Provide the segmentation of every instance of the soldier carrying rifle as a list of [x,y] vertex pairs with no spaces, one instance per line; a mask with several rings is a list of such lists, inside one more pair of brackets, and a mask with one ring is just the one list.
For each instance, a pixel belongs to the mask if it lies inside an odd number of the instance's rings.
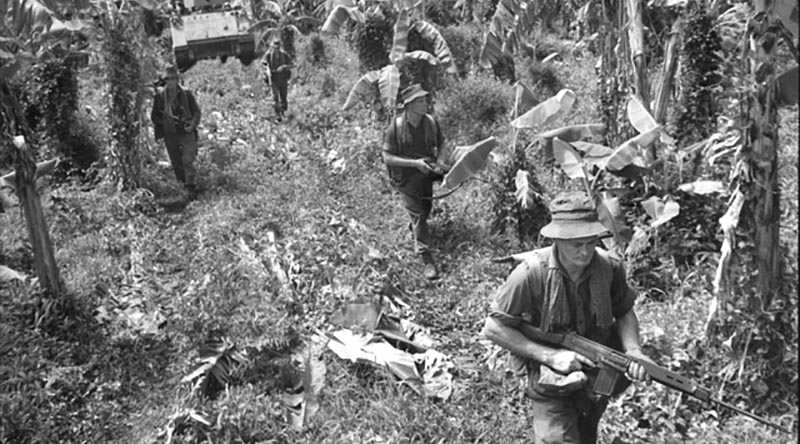
[[176,178],[183,184],[192,197],[197,192],[196,183],[196,170],[194,164],[197,153],[197,127],[201,118],[201,111],[193,94],[179,85],[179,79],[178,70],[174,67],[167,67],[165,74],[165,85],[163,89],[158,91],[155,96],[151,113],[151,119],[154,125],[155,139],[163,138]]
[[430,237],[427,222],[432,209],[433,182],[442,179],[447,167],[438,161],[444,158],[444,138],[438,124],[433,116],[427,113],[428,107],[428,93],[418,84],[413,84],[401,91],[403,113],[391,121],[384,133],[383,150],[382,155],[394,187],[399,191],[411,220],[409,227],[414,237],[414,248],[422,257],[424,264],[424,276],[429,279],[437,279],[438,273],[429,248]]
[[536,443],[588,444],[597,442],[598,423],[608,404],[608,397],[597,397],[590,389],[597,364],[582,354],[530,339],[520,331],[521,326],[531,324],[546,332],[572,332],[625,353],[633,358],[624,370],[629,379],[620,378],[614,392],[620,392],[632,380],[650,381],[644,364],[653,362],[641,352],[638,320],[634,309],[635,293],[627,284],[623,265],[597,246],[598,237],[607,230],[600,222],[589,196],[581,192],[569,192],[557,195],[550,204],[552,221],[541,230],[541,234],[553,240],[553,246],[535,251],[513,271],[495,294],[484,332],[487,338],[512,352],[527,373],[526,395],[533,400],[533,428]]

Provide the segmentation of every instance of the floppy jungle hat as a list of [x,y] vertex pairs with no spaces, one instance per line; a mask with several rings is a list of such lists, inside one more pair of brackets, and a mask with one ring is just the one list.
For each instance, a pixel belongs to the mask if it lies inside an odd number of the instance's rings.
[[166,78],[175,77],[175,78],[179,77],[179,73],[178,69],[174,66],[170,65],[165,69],[164,73],[164,77]]
[[574,239],[594,236],[598,236],[608,231],[598,220],[598,215],[590,198],[585,192],[564,192],[557,195],[550,203],[550,210],[552,219],[550,223],[542,228],[540,232],[543,236],[553,239]]
[[421,97],[427,96],[429,93],[423,89],[419,83],[416,83],[411,85],[404,89],[401,93],[402,101],[403,101],[402,106],[406,105],[415,99]]

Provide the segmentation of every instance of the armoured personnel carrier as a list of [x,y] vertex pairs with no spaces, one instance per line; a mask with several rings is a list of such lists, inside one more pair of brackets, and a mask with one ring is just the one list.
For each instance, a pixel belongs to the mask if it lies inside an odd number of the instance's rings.
[[251,0],[184,0],[172,2],[178,14],[172,19],[170,24],[173,49],[178,69],[183,72],[192,67],[198,60],[219,58],[224,62],[231,56],[235,57],[247,66],[258,57],[254,36],[247,31],[253,24],[253,8]]

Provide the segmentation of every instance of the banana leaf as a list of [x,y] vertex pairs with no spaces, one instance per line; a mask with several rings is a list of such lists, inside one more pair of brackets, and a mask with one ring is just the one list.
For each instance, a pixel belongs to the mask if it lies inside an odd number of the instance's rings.
[[345,103],[342,109],[343,111],[347,111],[370,94],[373,86],[378,80],[382,74],[382,70],[374,70],[368,72],[361,76],[349,93]]
[[360,78],[349,93],[345,103],[342,108],[343,111],[347,111],[361,101],[368,97],[372,94],[374,85],[377,83],[381,96],[382,102],[387,109],[393,109],[396,103],[397,95],[399,88],[399,68],[392,64],[378,70],[369,71]]
[[533,138],[542,142],[542,147],[547,158],[549,159],[553,158],[552,140],[557,137],[563,141],[571,143],[584,140],[601,138],[605,135],[606,129],[605,124],[583,124],[559,128],[538,134]]
[[553,122],[571,109],[576,99],[576,94],[571,90],[567,89],[563,89],[554,96],[549,98],[524,114],[511,122],[511,125],[516,128],[529,128],[545,126]]
[[531,109],[539,103],[531,91],[523,84],[521,82],[517,82],[515,86],[516,94],[515,96],[514,117],[515,118]]
[[326,19],[321,29],[323,32],[327,32],[335,35],[348,18],[352,18],[357,21],[362,22],[364,21],[364,14],[356,7],[350,7],[342,5],[337,5],[331,12]]
[[629,120],[634,128],[640,133],[645,133],[657,127],[658,125],[654,118],[647,110],[637,97],[631,94],[627,104],[627,113]]
[[422,50],[417,50],[415,51],[407,52],[400,58],[410,58],[419,60],[423,60],[434,66],[440,63],[439,59],[434,55],[426,51]]
[[488,161],[488,157],[492,150],[499,145],[497,139],[492,136],[473,145],[464,147],[457,147],[456,150],[462,153],[445,177],[443,182],[444,188],[454,188],[473,176],[485,167]]
[[558,138],[554,138],[553,143],[553,149],[555,160],[570,179],[585,178],[586,174],[581,157],[578,153],[569,143],[562,141]]
[[454,63],[452,53],[446,41],[439,31],[432,24],[422,21],[415,21],[412,28],[416,29],[425,40],[433,43],[434,49],[433,53],[439,61],[442,66],[446,67],[446,72],[453,74],[457,73],[457,68]]
[[612,149],[605,146],[593,143],[581,141],[571,142],[572,147],[583,153],[582,157],[585,164],[594,165],[601,167],[605,164],[609,156],[613,153]]
[[503,56],[502,42],[494,32],[488,32],[485,37],[485,41],[479,57],[479,63],[485,68],[490,68]]
[[609,156],[605,165],[606,170],[616,175],[624,177],[632,177],[630,174],[636,175],[645,173],[649,171],[649,167],[642,154],[641,149],[646,147],[655,142],[661,130],[660,125],[650,130],[626,141],[621,145]]
[[396,63],[399,60],[404,57],[407,49],[409,24],[409,13],[407,9],[402,9],[399,14],[396,22],[394,32],[394,39],[389,59],[392,63]]
[[528,209],[532,208],[535,198],[537,194],[535,190],[531,185],[530,174],[527,170],[518,170],[515,176],[515,196],[516,200],[523,209]]
[[667,222],[678,215],[680,211],[680,205],[673,200],[669,199],[665,201],[657,196],[652,196],[641,203],[646,213],[651,217],[650,226],[655,228]]

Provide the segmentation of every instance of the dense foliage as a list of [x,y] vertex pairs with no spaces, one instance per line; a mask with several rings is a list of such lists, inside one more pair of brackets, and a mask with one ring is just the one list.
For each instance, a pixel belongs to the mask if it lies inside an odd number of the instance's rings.
[[681,95],[680,108],[675,123],[677,140],[683,145],[688,145],[708,137],[717,129],[718,104],[714,99],[721,89],[720,61],[719,54],[722,48],[720,38],[714,27],[714,19],[703,6],[695,2],[690,2],[686,9],[681,58],[680,87]]
[[75,57],[64,57],[47,61],[30,68],[29,75],[20,77],[24,79],[18,87],[22,93],[23,106],[28,126],[42,134],[43,140],[50,149],[42,155],[46,156],[61,156],[66,163],[84,173],[94,162],[100,160],[100,145],[88,127],[85,114],[79,109],[79,96],[77,74],[80,59]]
[[359,64],[359,69],[362,73],[384,67],[389,63],[389,51],[391,47],[393,33],[392,29],[393,23],[383,14],[368,13],[365,22],[356,26],[354,37],[354,45],[357,51]]

